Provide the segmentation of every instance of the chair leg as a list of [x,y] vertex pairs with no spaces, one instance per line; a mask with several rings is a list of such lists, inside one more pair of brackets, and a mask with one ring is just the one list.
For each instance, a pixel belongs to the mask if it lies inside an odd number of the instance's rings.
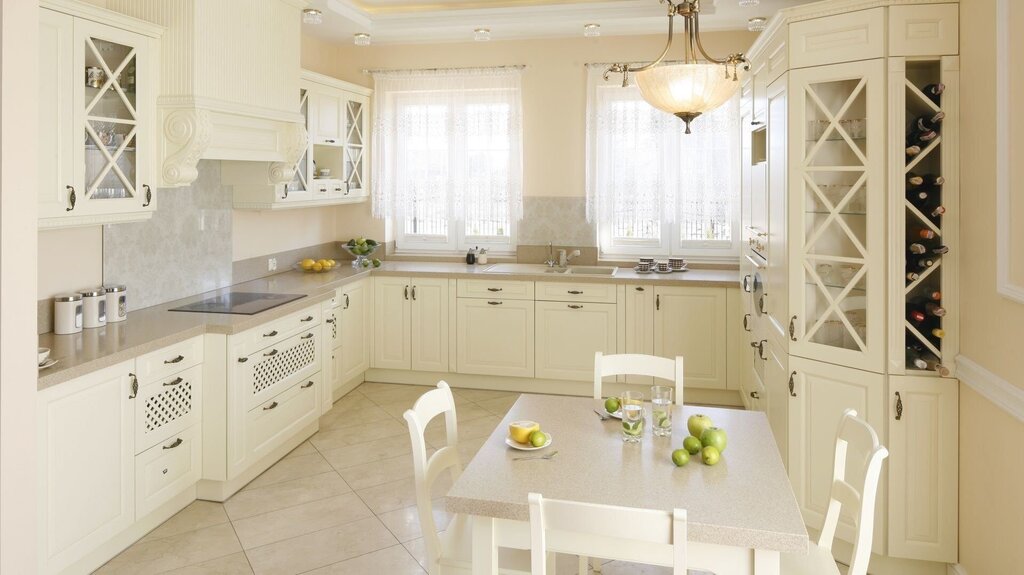
[[557,554],[554,552],[548,552],[545,557],[546,561],[546,570],[548,575],[556,575],[556,564]]
[[601,573],[601,559],[597,558],[590,558],[590,564],[593,569],[594,573]]
[[580,555],[582,556],[578,556],[578,575],[587,575],[588,571],[588,557]]

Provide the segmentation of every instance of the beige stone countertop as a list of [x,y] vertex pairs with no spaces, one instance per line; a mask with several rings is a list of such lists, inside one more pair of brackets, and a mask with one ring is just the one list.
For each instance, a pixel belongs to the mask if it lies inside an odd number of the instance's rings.
[[[39,346],[51,349],[51,358],[58,360],[57,364],[39,373],[38,386],[41,390],[205,333],[235,334],[309,306],[328,300],[335,288],[371,275],[417,275],[461,278],[478,277],[509,279],[586,282],[649,283],[672,285],[737,286],[737,272],[733,270],[708,270],[696,269],[683,273],[638,275],[630,269],[619,269],[614,277],[572,276],[554,276],[541,274],[504,274],[484,272],[488,265],[474,266],[458,263],[412,262],[387,262],[381,268],[356,270],[345,263],[335,271],[319,274],[290,271],[196,295],[156,306],[130,312],[127,320],[96,329],[87,329],[78,334],[62,335],[47,333],[38,336]],[[230,291],[302,294],[306,297],[255,315],[210,314],[167,310]]]
[[[549,498],[656,509],[686,508],[688,516],[688,537],[690,541],[783,552],[806,553],[809,537],[764,412],[690,406],[675,407],[672,438],[654,438],[647,426],[641,444],[623,444],[619,419],[600,420],[591,409],[603,410],[601,399],[538,395],[522,395],[467,466],[447,494],[446,507],[450,512],[524,521],[529,521],[528,492],[537,492]],[[694,456],[686,467],[675,467],[670,453],[681,446],[686,435],[686,419],[695,412],[709,414],[715,425],[727,431],[728,443],[717,466],[705,466]],[[530,453],[543,454],[557,449],[558,455],[550,460],[516,461],[512,458],[527,454],[505,445],[509,422],[522,419],[535,420],[553,438],[549,447]]]

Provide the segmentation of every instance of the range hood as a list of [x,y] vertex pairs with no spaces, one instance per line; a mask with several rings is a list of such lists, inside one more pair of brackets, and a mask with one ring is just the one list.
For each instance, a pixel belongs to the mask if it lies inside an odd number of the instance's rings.
[[307,135],[303,117],[299,114],[301,29],[301,11],[306,5],[305,0],[106,0],[109,9],[165,26],[160,49],[160,93],[158,104],[160,143],[159,154],[161,187],[189,186],[197,177],[197,163],[202,159],[260,162],[252,169],[265,171],[268,184],[286,183],[293,178],[296,163],[306,146]]

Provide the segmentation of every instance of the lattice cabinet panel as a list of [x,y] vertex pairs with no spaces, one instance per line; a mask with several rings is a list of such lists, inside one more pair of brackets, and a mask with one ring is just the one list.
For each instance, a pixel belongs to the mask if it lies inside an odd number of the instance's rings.
[[136,419],[136,454],[171,437],[198,422],[201,406],[202,366],[200,365],[140,387],[135,401]]
[[242,369],[242,376],[238,382],[247,397],[246,404],[248,410],[265,401],[297,381],[308,377],[320,369],[320,351],[319,328],[300,334],[241,359]]

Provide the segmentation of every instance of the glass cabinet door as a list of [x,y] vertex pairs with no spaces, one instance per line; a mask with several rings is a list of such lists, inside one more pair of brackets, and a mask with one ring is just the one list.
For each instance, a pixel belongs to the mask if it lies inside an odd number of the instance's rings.
[[365,160],[366,140],[368,129],[367,100],[362,98],[356,99],[350,98],[345,100],[345,137],[344,178],[346,186],[346,195],[363,195],[366,190],[366,164]]
[[877,60],[797,70],[791,73],[790,144],[790,324],[791,354],[878,372],[884,370],[886,225],[885,180],[884,61]]
[[[295,169],[295,173],[291,181],[285,185],[284,194],[284,199],[288,199],[293,194],[299,194],[304,196],[303,192],[309,191],[309,180],[312,174],[310,169],[311,147],[308,143],[297,163]],[[305,89],[300,89],[300,112],[304,119],[307,130],[311,129],[309,122],[309,91]]]

